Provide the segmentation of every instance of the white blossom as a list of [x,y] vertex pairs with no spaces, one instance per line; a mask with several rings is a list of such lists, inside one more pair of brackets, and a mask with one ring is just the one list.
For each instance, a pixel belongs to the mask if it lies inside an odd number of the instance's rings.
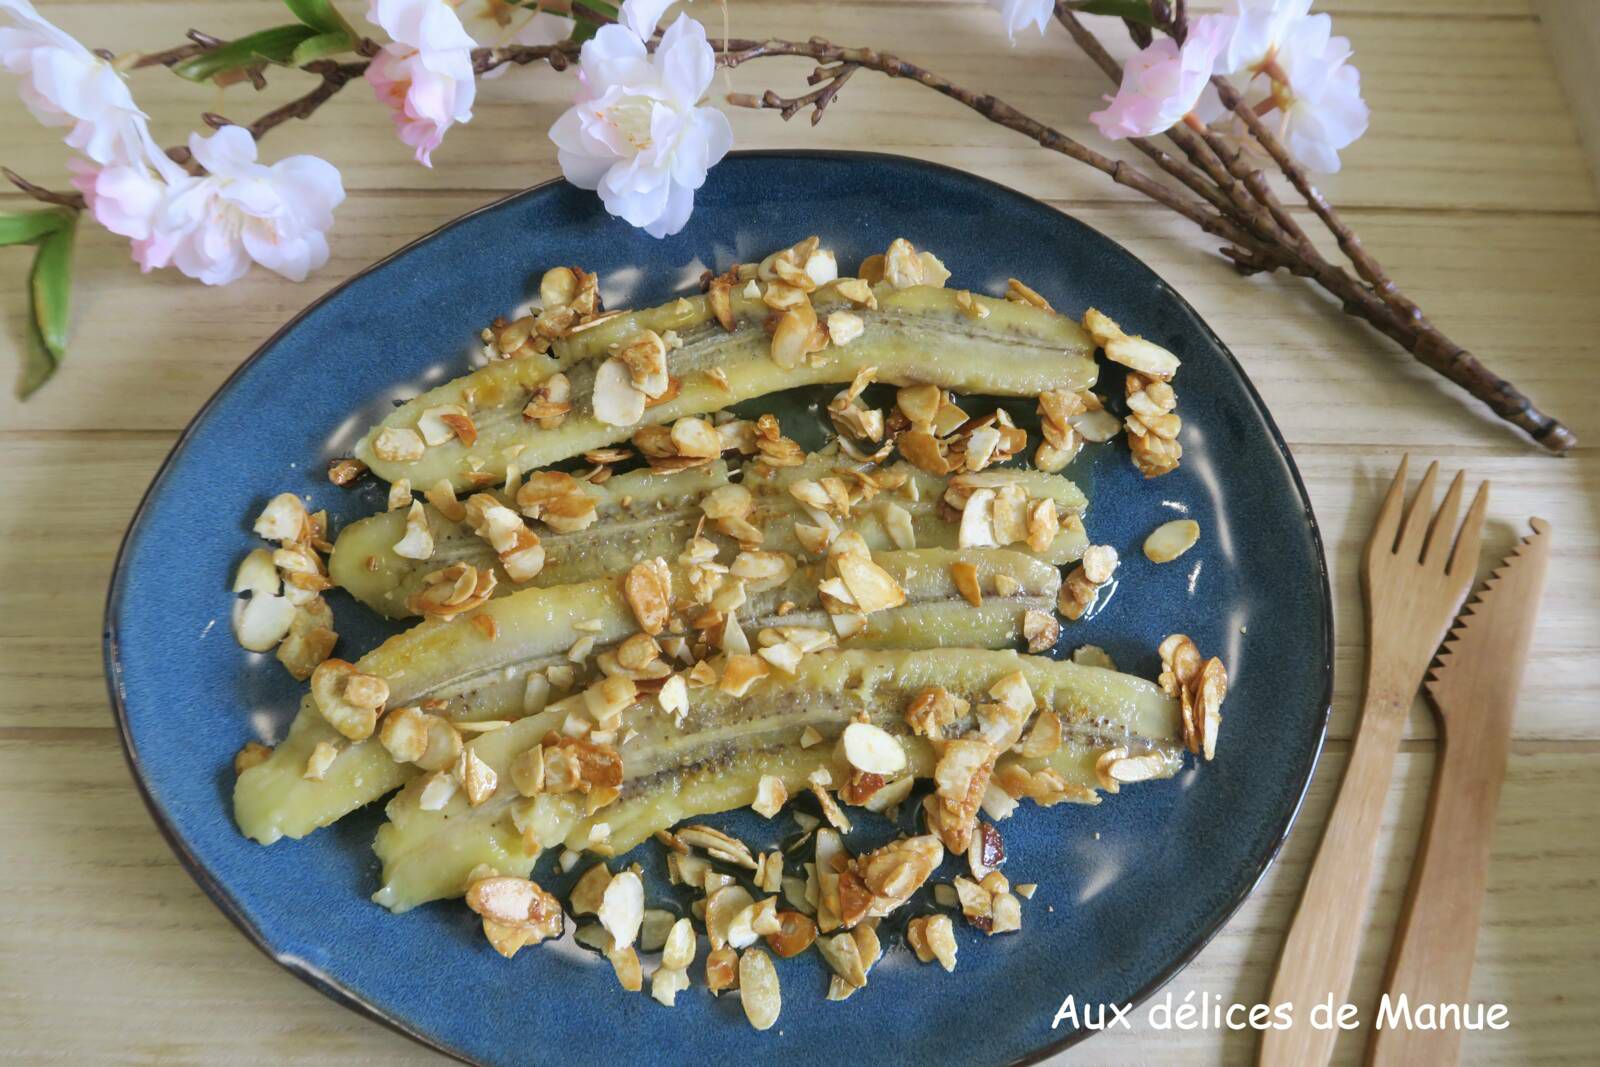
[[1030,25],[1035,25],[1042,35],[1054,16],[1054,0],[988,0],[989,4],[1000,11],[1009,37],[1014,41],[1017,32]]
[[732,146],[732,129],[722,111],[698,105],[714,76],[715,58],[701,23],[681,15],[662,36],[653,55],[647,50],[644,34],[654,31],[649,15],[664,6],[659,3],[638,7],[630,0],[622,6],[622,23],[604,26],[581,48],[578,92],[572,107],[559,118],[550,131],[564,175],[578,187],[597,190],[607,211],[659,238],[681,231],[692,210],[695,191],[704,183],[708,171]]

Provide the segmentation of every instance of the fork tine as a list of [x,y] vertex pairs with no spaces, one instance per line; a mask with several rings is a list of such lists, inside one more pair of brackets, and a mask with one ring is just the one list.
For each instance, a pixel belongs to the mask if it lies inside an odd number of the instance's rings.
[[1395,547],[1396,554],[1407,560],[1420,562],[1423,539],[1431,517],[1434,490],[1438,469],[1438,461],[1430,464],[1419,485],[1409,507]]
[[1388,554],[1393,551],[1404,500],[1404,493],[1407,481],[1409,454],[1403,454],[1399,465],[1374,522],[1368,545],[1369,554],[1383,553]]
[[1457,577],[1463,573],[1463,568],[1469,577],[1475,574],[1480,556],[1481,530],[1486,511],[1490,485],[1490,481],[1486,480],[1481,483],[1464,520],[1446,571],[1450,577]]
[[1452,481],[1444,499],[1429,526],[1427,541],[1423,553],[1423,563],[1430,568],[1434,567],[1443,572],[1446,568],[1450,547],[1455,539],[1456,523],[1464,485],[1464,471],[1459,471]]

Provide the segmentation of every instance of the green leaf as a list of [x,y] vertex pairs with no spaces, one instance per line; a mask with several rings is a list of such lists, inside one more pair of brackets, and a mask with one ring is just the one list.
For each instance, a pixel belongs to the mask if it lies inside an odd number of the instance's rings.
[[605,0],[572,0],[570,13],[575,23],[573,40],[581,42],[592,38],[601,26],[609,22],[615,22],[619,16],[619,9]]
[[35,256],[30,276],[31,318],[29,344],[18,377],[16,392],[20,398],[26,398],[52,376],[65,355],[70,315],[71,273],[77,215],[73,213],[62,221],[55,230],[42,238]]
[[1155,26],[1149,0],[1082,0],[1068,5],[1075,10],[1088,14],[1112,16],[1148,26]]
[[63,208],[50,209],[23,213],[0,213],[0,246],[31,244],[67,225],[71,224],[75,213]]
[[340,31],[319,34],[303,41],[296,47],[290,58],[289,63],[294,66],[302,66],[313,61],[344,52],[352,51],[358,43],[357,37],[352,33]]
[[264,61],[281,64],[289,62],[297,47],[305,41],[317,35],[317,30],[305,25],[284,25],[251,34],[177,64],[172,69],[176,74],[193,81],[205,81],[219,74],[252,66]]
[[316,30],[321,34],[343,33],[355,37],[355,31],[334,6],[331,0],[285,0],[286,5],[290,10],[303,24]]

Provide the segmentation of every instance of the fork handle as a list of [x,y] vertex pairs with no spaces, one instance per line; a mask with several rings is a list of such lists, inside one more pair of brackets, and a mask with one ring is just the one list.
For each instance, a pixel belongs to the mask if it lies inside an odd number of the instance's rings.
[[[1385,990],[1393,1006],[1403,993],[1413,1011],[1418,1004],[1466,1003],[1490,858],[1491,838],[1503,775],[1507,745],[1472,736],[1452,745],[1447,726],[1415,869],[1391,955]],[[1370,1045],[1368,1061],[1373,1067],[1423,1064],[1445,1066],[1458,1062],[1462,1032],[1458,1027],[1434,1029],[1375,1029]]]
[[1261,1067],[1316,1067],[1329,1061],[1339,1028],[1315,1029],[1310,1020],[1312,1009],[1332,995],[1335,1011],[1345,1002],[1353,973],[1365,920],[1377,835],[1407,710],[1421,680],[1419,676],[1409,688],[1394,683],[1369,692],[1342,783],[1281,954],[1269,998],[1271,1005],[1292,1004],[1292,1025],[1289,1029],[1264,1031],[1258,1058]]

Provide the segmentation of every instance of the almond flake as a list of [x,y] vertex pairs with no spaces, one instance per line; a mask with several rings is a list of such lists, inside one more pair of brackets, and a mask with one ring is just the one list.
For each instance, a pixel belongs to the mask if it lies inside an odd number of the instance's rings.
[[[905,592],[890,574],[871,560],[870,555],[836,552],[831,559],[856,606],[864,614],[900,606],[906,602]],[[835,541],[835,550],[844,538]]]
[[912,517],[904,507],[892,501],[883,501],[881,517],[884,527],[895,548],[908,551],[916,548],[916,539]]
[[976,547],[996,547],[997,543],[992,517],[992,511],[996,495],[993,488],[980,488],[973,492],[962,508],[958,536],[958,546],[963,548]]
[[763,775],[758,782],[755,799],[751,805],[752,809],[764,817],[770,819],[780,812],[789,797],[782,779],[772,775]]
[[1054,310],[1045,298],[1024,283],[1014,278],[1009,278],[1007,284],[1006,299],[1012,302],[1026,304],[1047,311]]
[[680,717],[687,712],[688,704],[687,686],[682,675],[675,674],[666,679],[657,695],[658,702],[663,710],[676,717]]
[[871,774],[893,776],[905,769],[907,762],[906,754],[899,741],[880,727],[865,722],[853,722],[846,727],[842,736],[842,747],[847,761],[856,769]]
[[303,500],[291,493],[285,492],[276,495],[271,499],[255,521],[253,531],[259,536],[266,540],[287,544],[304,540],[309,526],[309,516]]
[[1035,609],[1028,609],[1024,614],[1022,631],[1030,653],[1041,654],[1054,647],[1060,636],[1061,625],[1052,613]]
[[669,614],[671,591],[670,571],[664,559],[659,558],[633,565],[624,580],[624,595],[642,631],[651,635],[659,634],[665,627]]
[[720,690],[732,696],[741,697],[747,692],[752,684],[771,673],[767,663],[757,656],[745,654],[728,655],[718,686]]
[[1199,524],[1191,519],[1180,519],[1165,523],[1155,529],[1146,539],[1143,545],[1144,554],[1150,561],[1158,564],[1170,562],[1180,557],[1196,543],[1200,534]]
[[1118,324],[1097,310],[1090,308],[1085,312],[1082,325],[1111,360],[1138,372],[1161,380],[1170,379],[1179,368],[1179,361],[1172,353],[1140,337],[1126,334]]
[[741,1006],[751,1026],[760,1032],[769,1029],[776,1023],[781,1011],[781,996],[778,976],[767,954],[758,948],[748,948],[739,959],[738,970],[739,990]]
[[829,314],[826,321],[829,337],[833,344],[841,346],[848,344],[861,336],[864,331],[864,323],[860,316],[848,311],[836,311]]
[[384,427],[373,441],[373,451],[380,459],[390,462],[404,463],[415,462],[423,457],[426,447],[423,437],[417,430],[403,427]]
[[456,778],[443,770],[435,772],[426,778],[418,796],[418,807],[424,811],[438,811],[443,809],[457,792],[459,787]]
[[495,793],[498,783],[496,772],[470,748],[465,748],[458,764],[457,776],[466,792],[470,806],[477,807],[484,803]]
[[308,780],[321,781],[330,767],[340,754],[341,746],[336,743],[324,740],[318,742],[309,755],[302,777]]
[[629,373],[631,384],[648,398],[657,398],[666,393],[669,383],[666,356],[666,344],[661,336],[648,329],[642,331],[619,349],[617,355]]
[[647,395],[634,386],[627,365],[619,358],[613,357],[602,362],[596,372],[592,403],[594,415],[599,420],[613,426],[626,427],[636,425],[645,413]]
[[949,571],[956,589],[965,600],[974,607],[981,607],[983,596],[979,583],[975,564],[967,561],[958,561],[950,565]]
[[643,918],[644,906],[644,894],[642,882],[637,874],[630,870],[625,870],[614,876],[606,887],[597,913],[600,921],[619,949],[629,948],[636,938]]
[[387,494],[386,509],[391,511],[409,508],[413,502],[412,489],[409,479],[401,478],[391,483]]

